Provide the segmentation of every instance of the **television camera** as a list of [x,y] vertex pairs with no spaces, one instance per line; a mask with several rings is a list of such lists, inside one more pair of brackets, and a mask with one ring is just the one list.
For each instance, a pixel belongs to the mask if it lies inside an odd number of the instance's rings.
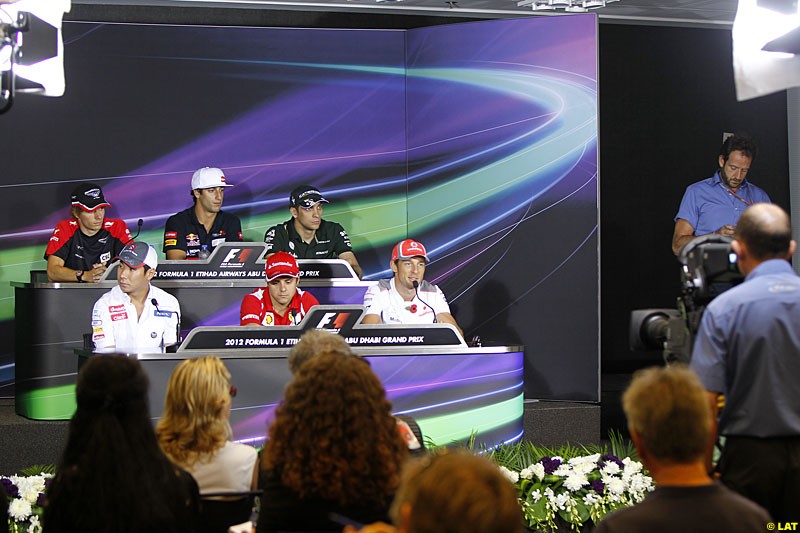
[[630,312],[629,343],[631,350],[661,350],[666,364],[678,362],[686,363],[690,361],[693,342],[706,306],[718,295],[743,281],[744,277],[738,270],[736,254],[731,251],[732,238],[714,234],[710,234],[695,239],[686,244],[678,254],[680,269],[681,292],[677,300],[676,309],[641,309]]

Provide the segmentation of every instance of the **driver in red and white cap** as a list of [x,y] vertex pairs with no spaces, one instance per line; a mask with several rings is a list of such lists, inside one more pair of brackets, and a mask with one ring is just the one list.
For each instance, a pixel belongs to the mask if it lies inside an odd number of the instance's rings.
[[301,321],[312,306],[320,304],[313,295],[297,287],[300,273],[296,260],[291,254],[281,251],[269,256],[266,262],[266,276],[267,286],[256,290],[245,296],[241,304],[240,313],[240,325],[248,326],[296,325]]
[[463,338],[463,333],[450,311],[449,306],[443,293],[437,286],[424,280],[425,269],[429,260],[424,245],[412,239],[407,239],[400,242],[393,248],[390,266],[394,274],[393,278],[382,280],[376,285],[370,287],[365,294],[364,304],[367,308],[362,324],[387,324],[398,323],[407,324],[442,323],[453,324]]

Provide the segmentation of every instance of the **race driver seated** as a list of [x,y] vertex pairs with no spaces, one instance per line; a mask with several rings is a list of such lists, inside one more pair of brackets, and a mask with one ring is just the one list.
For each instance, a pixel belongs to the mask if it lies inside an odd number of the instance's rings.
[[364,298],[364,304],[367,309],[362,324],[412,324],[439,323],[453,324],[463,339],[463,332],[453,316],[443,293],[437,286],[424,280],[426,266],[429,261],[424,245],[412,239],[407,239],[400,242],[393,248],[390,267],[394,273],[393,278],[383,280],[368,289]]
[[256,290],[245,296],[241,304],[240,313],[240,325],[248,326],[296,325],[302,320],[312,306],[320,304],[312,294],[297,287],[300,273],[296,260],[291,254],[281,251],[267,257],[265,272],[266,276],[267,286]]

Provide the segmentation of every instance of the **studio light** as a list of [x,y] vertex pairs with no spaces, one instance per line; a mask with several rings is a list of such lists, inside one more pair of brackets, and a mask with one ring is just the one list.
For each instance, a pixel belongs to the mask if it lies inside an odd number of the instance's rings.
[[63,15],[71,10],[70,0],[21,0],[11,3],[0,3],[0,114],[8,111],[13,103],[15,93],[27,93],[53,97],[62,96],[65,90],[63,59],[63,41],[61,30]]

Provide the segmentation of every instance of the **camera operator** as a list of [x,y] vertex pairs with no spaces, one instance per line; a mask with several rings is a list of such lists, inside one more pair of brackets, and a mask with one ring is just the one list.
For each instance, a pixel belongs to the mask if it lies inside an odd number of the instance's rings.
[[724,484],[766,508],[777,522],[800,521],[800,436],[800,280],[788,262],[796,247],[787,213],[775,205],[760,203],[748,208],[737,223],[732,249],[738,257],[739,270],[747,277],[743,283],[728,290],[711,301],[703,315],[692,353],[691,368],[696,371],[707,390],[714,414],[718,414],[718,395],[725,395],[725,405],[718,420],[718,432],[727,437],[718,466]]

